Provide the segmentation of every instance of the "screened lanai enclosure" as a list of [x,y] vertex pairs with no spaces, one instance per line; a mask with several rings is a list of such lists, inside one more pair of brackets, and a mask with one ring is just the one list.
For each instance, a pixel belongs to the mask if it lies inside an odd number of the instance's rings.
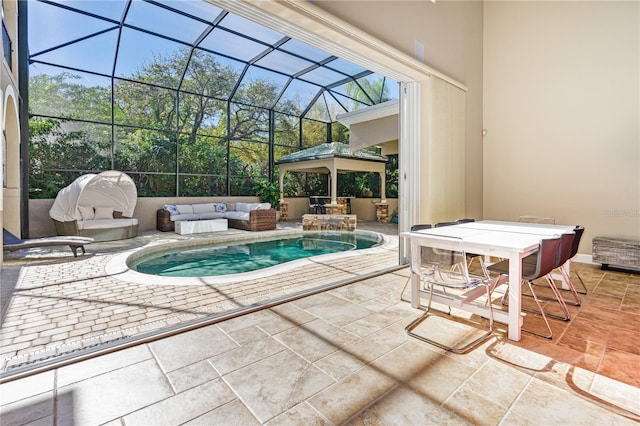
[[[57,192],[82,174],[111,170],[124,171],[136,181],[139,196],[198,196],[255,195],[253,185],[257,179],[277,180],[276,162],[280,157],[327,142],[348,142],[348,129],[336,120],[337,115],[398,98],[397,82],[226,11],[203,0],[152,0],[65,1],[33,0],[26,3],[28,14],[29,88],[27,97],[29,112],[29,188],[31,198],[54,198]],[[286,177],[285,195],[316,194],[326,189],[326,174],[302,173]]]

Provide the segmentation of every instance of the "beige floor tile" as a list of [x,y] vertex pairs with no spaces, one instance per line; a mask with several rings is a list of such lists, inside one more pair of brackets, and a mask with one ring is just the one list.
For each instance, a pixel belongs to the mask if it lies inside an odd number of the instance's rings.
[[214,380],[219,377],[218,373],[208,361],[204,360],[172,371],[166,374],[166,375],[175,393],[179,393],[205,383],[209,381]]
[[[280,414],[334,383],[333,379],[291,351],[283,351],[223,376],[223,378],[260,422],[265,422]],[[282,373],[284,367],[286,374]]]
[[170,426],[184,423],[235,399],[235,395],[221,379],[215,379],[193,388],[136,411],[123,418],[125,424],[137,425],[165,425]]
[[282,351],[288,349],[274,338],[268,338],[254,341],[212,357],[209,361],[219,373],[220,375],[224,375]]
[[239,346],[215,326],[209,326],[173,336],[148,344],[163,370],[163,371],[168,372],[211,357]]
[[560,389],[534,378],[527,387],[512,408],[513,413],[540,424],[552,424],[575,425],[598,424],[637,424],[632,421],[591,403],[579,395]]
[[354,417],[346,424],[350,426],[379,425],[452,425],[456,426],[470,424],[465,419],[444,408],[439,404],[420,394],[401,386],[386,394]]
[[334,424],[340,424],[348,420],[374,401],[381,397],[391,389],[396,386],[396,382],[381,372],[374,368],[365,367],[337,383],[323,390],[309,399],[308,403],[326,418]]
[[369,335],[354,343],[344,347],[342,351],[350,354],[365,363],[368,363],[389,352],[406,342],[406,337],[383,329]]
[[192,420],[183,424],[186,425],[193,426],[210,425],[241,426],[252,426],[261,424],[256,419],[241,401],[238,400],[234,400],[208,412]]
[[372,314],[373,312],[356,304],[334,296],[321,304],[317,304],[308,308],[307,311],[326,321],[334,324],[338,326],[343,326],[368,316]]
[[492,402],[507,408],[512,404],[528,383],[533,377],[498,361],[490,359],[482,366],[461,386],[460,390],[468,390],[476,394],[485,395]]
[[96,358],[91,359],[60,368],[57,372],[57,386],[63,386],[115,370],[147,360],[152,359],[152,355],[149,349],[146,345],[140,345],[132,348],[126,351],[119,351]]
[[319,413],[306,403],[302,403],[293,407],[265,424],[269,426],[287,426],[294,425],[317,426],[331,426],[331,423],[326,419],[322,417]]
[[293,329],[287,330],[274,336],[280,342],[310,362],[314,362],[336,351],[340,348],[356,341],[358,337],[322,320],[316,320]]
[[0,408],[0,422],[3,426],[16,425],[49,425],[54,424],[54,402],[55,400],[53,392],[47,392],[38,395],[2,405]]
[[618,412],[618,409],[622,415],[626,411],[633,413],[636,416],[640,416],[640,389],[639,387],[620,382],[605,376],[596,375],[591,386],[587,388],[591,394],[598,398],[605,404],[609,404],[614,411]]
[[13,381],[0,385],[0,405],[3,406],[23,399],[53,391],[56,385],[54,380],[56,380],[54,370],[30,376],[19,380]]
[[[507,412],[507,407],[495,402],[490,388],[486,389],[481,393],[475,392],[463,386],[454,392],[452,396],[445,401],[443,405],[446,409],[460,417],[476,425],[497,425]],[[499,386],[497,382],[493,386]]]
[[152,360],[148,360],[59,388],[57,396],[57,424],[95,425],[110,421],[174,395],[173,392],[157,364]]
[[251,326],[235,331],[227,333],[230,338],[239,345],[243,345],[259,340],[268,338],[269,334],[260,327],[256,326]]

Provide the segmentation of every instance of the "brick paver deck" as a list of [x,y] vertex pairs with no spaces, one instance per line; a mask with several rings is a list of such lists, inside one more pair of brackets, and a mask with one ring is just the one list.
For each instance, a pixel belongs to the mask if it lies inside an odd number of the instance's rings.
[[[90,244],[87,248],[88,255],[75,258],[62,248],[55,248],[32,251],[27,256],[7,257],[2,275],[5,281],[13,280],[14,287],[9,301],[3,301],[3,320],[0,329],[0,371],[5,371],[98,345],[143,335],[225,312],[266,302],[289,294],[348,279],[398,264],[398,253],[396,249],[382,250],[373,254],[340,257],[330,261],[315,261],[309,265],[289,270],[285,273],[232,283],[193,285],[174,285],[128,282],[105,273],[105,265],[115,256],[125,250],[140,247],[163,238],[185,238],[172,233],[160,233],[150,232],[130,240]],[[3,298],[9,293],[6,281],[3,285]],[[196,239],[202,236],[187,236]]]

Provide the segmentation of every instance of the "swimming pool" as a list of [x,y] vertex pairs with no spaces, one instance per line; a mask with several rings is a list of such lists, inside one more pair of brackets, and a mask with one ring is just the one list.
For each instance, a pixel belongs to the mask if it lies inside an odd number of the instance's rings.
[[213,243],[209,242],[203,245],[180,247],[173,245],[169,249],[159,250],[143,251],[129,258],[127,262],[129,268],[139,273],[165,277],[203,277],[241,274],[273,267],[306,258],[378,247],[385,241],[381,234],[370,232],[305,232],[267,239]]

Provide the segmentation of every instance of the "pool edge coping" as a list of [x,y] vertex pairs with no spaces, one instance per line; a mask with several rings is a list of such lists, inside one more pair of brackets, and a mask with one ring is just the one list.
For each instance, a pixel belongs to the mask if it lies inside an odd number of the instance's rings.
[[398,249],[398,238],[375,231],[357,230],[353,232],[381,235],[383,243],[376,247],[364,249],[320,255],[288,262],[254,271],[216,276],[192,277],[167,277],[140,273],[129,268],[127,261],[130,257],[142,251],[161,251],[171,244],[183,247],[195,247],[213,243],[236,242],[248,240],[272,239],[276,236],[296,235],[306,231],[294,230],[281,230],[264,235],[257,236],[249,234],[245,235],[227,235],[210,238],[201,238],[190,240],[165,240],[161,242],[153,242],[143,246],[117,254],[104,265],[106,275],[131,284],[186,286],[221,284],[229,284],[269,277],[294,269],[314,264],[319,260],[329,261],[338,258],[359,256]]

